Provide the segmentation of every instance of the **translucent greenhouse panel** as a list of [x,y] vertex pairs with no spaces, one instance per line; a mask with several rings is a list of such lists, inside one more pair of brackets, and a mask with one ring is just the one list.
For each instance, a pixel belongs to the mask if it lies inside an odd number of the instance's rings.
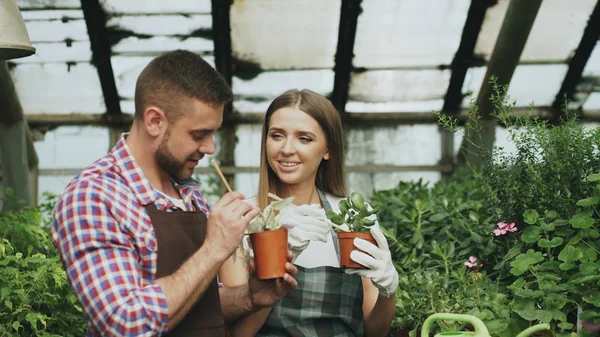
[[[572,56],[580,41],[584,30],[588,22],[589,17],[596,2],[595,0],[579,0],[575,1],[553,0],[543,0],[521,57],[521,62],[540,61],[554,61],[565,62]],[[475,53],[482,55],[489,61],[509,4],[509,0],[500,0],[493,7],[489,8],[476,44]]]
[[134,16],[113,16],[108,21],[106,26],[110,29],[122,29],[140,35],[149,35],[153,36],[157,35],[170,36],[186,36],[198,31],[205,31],[210,32],[212,29],[212,16],[209,14],[196,14],[192,15],[156,15]]
[[359,192],[367,197],[371,197],[374,191],[378,191],[392,189],[396,187],[400,181],[416,181],[421,179],[425,182],[428,182],[432,185],[441,179],[441,173],[433,171],[423,171],[417,172],[410,171],[406,172],[380,173],[369,173],[347,172],[347,186],[349,192]]
[[203,54],[213,53],[214,45],[212,39],[201,35],[209,35],[212,28],[212,19],[209,14],[202,15],[156,15],[134,16],[118,16],[110,18],[107,24],[109,31],[127,32],[128,36],[118,41],[112,48],[113,54],[142,55],[155,55],[175,49],[184,49]]
[[404,125],[393,127],[380,127],[368,129],[351,129],[347,131],[346,165],[350,166],[355,165],[436,165],[441,158],[440,135],[437,125]]
[[25,114],[41,114],[45,113],[56,114],[81,113],[102,113],[106,111],[104,100],[96,68],[90,63],[65,64],[61,63],[48,63],[44,64],[19,64],[10,71]]
[[80,0],[15,0],[16,4],[21,10],[36,9],[66,8],[80,8],[81,4]]
[[[260,153],[261,133],[262,125],[258,125],[239,125],[236,129],[236,133],[237,141],[234,154],[235,156],[235,166],[240,167],[254,167],[258,168],[260,165]],[[236,173],[235,178],[236,190],[241,192],[247,197],[256,195],[258,190],[258,172],[251,172],[249,173]]]
[[583,109],[584,113],[590,113],[595,114],[592,112],[596,112],[595,115],[599,115],[598,113],[600,110],[600,92],[591,92],[583,105],[582,109]]
[[446,64],[450,64],[459,46],[464,25],[471,0],[452,0],[448,1],[430,0],[365,0],[361,2],[362,12],[358,18],[353,64],[356,67],[375,68],[417,66],[436,66]]
[[599,77],[600,75],[600,43],[597,42],[587,62],[583,72],[583,76],[586,77]]
[[407,102],[443,100],[447,90],[451,74],[450,70],[427,69],[425,70],[379,70],[362,72],[352,74],[349,92],[349,99],[354,101],[369,102],[387,102],[391,101],[396,102],[400,101]]
[[[568,68],[567,64],[561,64],[535,65],[518,65],[514,73],[509,88],[508,94],[510,95],[511,101],[516,100],[517,107],[527,107],[532,102],[539,107],[552,105],[560,89]],[[469,68],[463,86],[463,92],[471,91],[473,93],[472,98],[476,99],[484,79],[487,69],[486,67],[477,67],[475,68]],[[463,102],[464,108],[470,104],[468,96]]]
[[38,201],[41,201],[44,193],[49,193],[53,195],[59,195],[63,193],[68,183],[72,180],[74,176],[68,175],[40,175],[38,178]]
[[46,169],[82,169],[91,164],[109,151],[109,132],[108,128],[69,126],[63,126],[45,133],[43,140],[33,142],[39,159],[39,167],[41,170]]
[[163,14],[198,13],[211,13],[211,0],[173,0],[169,1],[159,0],[129,0],[125,1],[121,0],[102,0],[101,3],[105,11],[111,14]]
[[290,89],[309,89],[325,96],[329,95],[332,91],[334,79],[334,72],[331,70],[302,70],[300,71],[279,71],[263,72],[251,79],[246,80],[236,76],[233,77],[232,89],[236,96],[240,98],[252,98],[249,100],[254,101],[259,98],[271,100]]
[[[134,97],[136,81],[144,67],[154,58],[150,56],[111,56],[111,62],[115,78],[117,89],[121,98],[120,105],[123,112],[128,113],[134,113]],[[202,56],[210,65],[214,67],[214,56]]]
[[341,1],[337,0],[324,1],[320,0],[255,0],[251,1],[235,1],[232,5],[230,11],[232,53],[234,57],[240,60],[257,64],[263,69],[300,69],[333,68],[337,42]]
[[246,125],[240,125],[236,127],[236,133],[237,141],[234,154],[235,158],[235,165],[245,167],[259,167],[260,163],[260,155],[261,135],[262,125],[258,124],[248,124]]
[[420,101],[406,102],[384,102],[374,103],[355,101],[348,101],[345,108],[345,111],[351,113],[385,113],[404,112],[408,113],[419,112],[429,112],[433,110],[440,111],[443,107],[444,103],[444,99],[439,99],[435,100]]
[[239,173],[235,175],[235,186],[236,186],[235,190],[243,194],[248,198],[257,195],[258,192],[259,176],[258,172],[254,173]]
[[44,63],[89,62],[92,56],[89,39],[85,22],[83,18],[83,14],[81,10],[36,10],[22,11],[25,23],[31,40],[33,45],[36,49],[36,53],[28,57],[11,60],[10,62],[15,64],[28,63]]

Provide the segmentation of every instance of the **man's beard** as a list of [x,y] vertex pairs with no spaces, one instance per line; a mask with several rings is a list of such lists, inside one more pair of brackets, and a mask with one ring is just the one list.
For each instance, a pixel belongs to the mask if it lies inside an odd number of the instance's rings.
[[168,175],[176,180],[182,180],[190,178],[192,176],[193,170],[188,170],[185,166],[185,161],[181,162],[175,158],[168,148],[167,143],[169,136],[168,130],[167,133],[158,147],[155,153],[155,159],[159,167],[167,173]]

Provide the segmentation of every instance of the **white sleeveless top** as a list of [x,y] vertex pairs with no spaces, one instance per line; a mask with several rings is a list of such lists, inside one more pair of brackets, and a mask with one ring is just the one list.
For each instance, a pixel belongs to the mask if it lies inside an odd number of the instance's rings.
[[[330,232],[326,242],[316,241],[310,241],[306,249],[299,254],[294,261],[294,264],[307,268],[311,268],[323,266],[330,266],[338,268],[340,267],[338,256],[335,249],[332,233]],[[339,212],[339,206],[338,208],[339,200],[343,199],[326,193],[326,197],[331,206],[333,211]],[[257,204],[256,197],[252,197],[245,200],[248,203],[254,206]]]

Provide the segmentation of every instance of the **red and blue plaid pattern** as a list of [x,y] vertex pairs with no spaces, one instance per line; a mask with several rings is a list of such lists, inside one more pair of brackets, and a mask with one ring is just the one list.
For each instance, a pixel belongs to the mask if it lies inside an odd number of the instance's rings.
[[[124,135],[110,153],[94,163],[71,181],[59,199],[55,209],[52,227],[53,242],[59,251],[71,286],[83,307],[85,316],[90,324],[86,336],[158,336],[167,331],[168,321],[167,303],[163,291],[154,281],[157,263],[157,244],[153,227],[144,205],[154,202],[158,209],[170,211],[177,207],[151,186],[131,154]],[[174,184],[179,191],[188,209],[193,209],[192,200],[196,201],[202,211],[207,215],[209,207],[195,180]]]

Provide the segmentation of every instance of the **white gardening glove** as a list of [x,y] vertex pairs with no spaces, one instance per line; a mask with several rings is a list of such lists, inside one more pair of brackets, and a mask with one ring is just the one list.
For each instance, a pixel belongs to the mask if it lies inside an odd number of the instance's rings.
[[370,278],[372,282],[379,290],[380,294],[386,297],[390,297],[394,295],[398,286],[398,274],[393,264],[390,251],[388,245],[387,240],[377,224],[371,227],[371,233],[378,245],[376,246],[366,240],[358,238],[354,238],[354,246],[363,251],[353,250],[349,256],[352,260],[363,265],[369,269],[346,269],[346,274],[357,274],[363,277]]
[[288,228],[288,245],[291,251],[297,256],[306,248],[311,240],[326,242],[329,235],[330,229],[329,225],[325,222],[326,216],[325,211],[317,204],[311,205],[302,205],[298,207],[287,207],[279,212],[276,218],[277,222]]

